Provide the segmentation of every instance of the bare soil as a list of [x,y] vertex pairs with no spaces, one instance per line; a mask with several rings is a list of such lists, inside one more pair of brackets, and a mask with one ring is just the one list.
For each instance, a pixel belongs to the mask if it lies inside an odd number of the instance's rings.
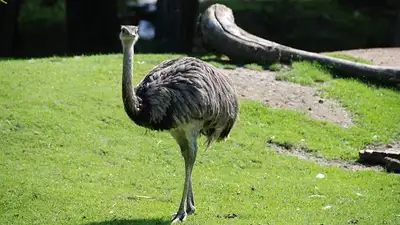
[[367,146],[366,149],[380,151],[389,151],[387,150],[398,152],[400,153],[400,142],[395,142],[391,144],[384,144],[386,145],[380,144],[375,144]]
[[[266,105],[273,108],[283,108],[295,110],[304,113],[314,119],[323,120],[337,124],[343,127],[347,127],[352,126],[351,113],[338,102],[328,99],[323,99],[318,91],[315,87],[303,86],[289,82],[275,80],[276,72],[266,71],[258,71],[242,68],[238,68],[233,70],[225,69],[224,72],[230,75],[240,98],[260,101]],[[400,48],[376,48],[372,49],[361,49],[341,51],[335,52],[347,54],[371,61],[376,65],[387,66],[400,67]],[[285,149],[279,146],[272,146],[279,152],[284,152],[288,154],[294,155],[300,158],[314,161],[320,164],[346,168],[354,170],[369,169],[376,169],[380,170],[379,167],[373,167],[356,162],[338,161],[329,161],[321,157],[317,157],[303,150],[295,149]],[[376,145],[374,148],[384,149],[391,145]]]
[[270,147],[274,149],[278,152],[284,154],[291,155],[303,160],[308,160],[313,161],[321,165],[341,168],[348,169],[354,171],[367,170],[384,171],[384,170],[381,165],[362,164],[357,161],[332,160],[328,160],[323,157],[317,156],[311,153],[310,153],[303,149],[295,148],[288,148],[290,149],[274,144],[269,144],[269,148]]
[[[289,82],[275,80],[276,73],[271,71],[258,71],[242,68],[237,68],[233,70],[225,68],[224,72],[230,75],[240,97],[244,99],[257,100],[273,108],[285,108],[295,110],[306,114],[314,119],[329,121],[344,127],[352,126],[351,113],[343,107],[338,102],[331,100],[322,98],[315,87],[303,86]],[[400,48],[374,48],[372,49],[360,49],[340,51],[336,52],[347,54],[371,61],[378,65],[400,67]]]
[[347,54],[367,60],[371,61],[376,65],[381,66],[400,67],[400,47],[396,47],[398,48],[382,48],[360,49],[348,50],[338,51],[334,53],[342,53]]
[[231,77],[240,98],[259,101],[272,108],[283,108],[295,110],[304,113],[314,119],[325,120],[335,123],[344,127],[348,127],[352,125],[351,117],[351,113],[341,106],[338,102],[320,97],[320,96],[316,88],[308,86],[304,86],[289,82],[275,80],[276,72],[266,71],[258,71],[242,68],[238,68],[234,70],[225,70]]

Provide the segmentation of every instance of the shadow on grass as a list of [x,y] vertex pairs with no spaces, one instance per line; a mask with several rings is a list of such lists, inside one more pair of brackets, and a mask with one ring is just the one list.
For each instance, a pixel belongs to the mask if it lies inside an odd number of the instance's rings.
[[247,65],[252,64],[257,65],[264,70],[271,70],[271,65],[275,65],[272,63],[260,64],[251,62],[234,60],[229,59],[222,56],[217,56],[213,54],[196,54],[192,53],[187,55],[190,56],[198,58],[204,61],[209,63],[213,63],[215,65],[220,68],[227,69],[234,69],[238,67],[244,67]]
[[375,88],[383,88],[392,90],[396,91],[400,91],[400,84],[390,83],[386,81],[381,80],[377,78],[367,77],[360,77],[344,75],[337,72],[333,70],[329,71],[332,75],[333,79],[344,79],[355,80],[359,82]]
[[191,56],[199,58],[204,61],[207,62],[212,62],[229,65],[237,66],[239,67],[244,65],[247,63],[237,61],[233,61],[226,58],[224,58],[221,56],[217,56],[212,54],[198,55],[192,54],[194,55],[189,55]]
[[165,225],[170,224],[170,221],[169,220],[159,219],[116,219],[112,220],[97,222],[86,223],[85,225]]

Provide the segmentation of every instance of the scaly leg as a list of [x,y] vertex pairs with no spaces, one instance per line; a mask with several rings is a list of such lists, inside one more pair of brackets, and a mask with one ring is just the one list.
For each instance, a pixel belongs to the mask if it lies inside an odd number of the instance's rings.
[[177,212],[172,219],[171,223],[175,223],[180,221],[184,221],[186,218],[187,214],[185,210],[185,205],[187,198],[188,194],[189,180],[189,173],[186,161],[187,161],[185,158],[185,170],[186,172],[184,186],[181,202]]
[[195,211],[195,207],[194,196],[192,186],[192,181],[191,176],[189,182],[189,187],[188,191],[187,200],[186,211],[188,215],[190,215],[194,213]]
[[[177,141],[180,146],[182,155],[184,159],[185,163],[185,179],[182,197],[179,208],[177,212],[172,219],[171,223],[174,223],[185,220],[187,215],[194,212],[193,190],[192,189],[191,180],[192,170],[196,159],[197,147],[197,134],[195,135],[188,134],[182,131],[170,132]],[[186,212],[185,207],[186,203],[188,205],[188,209]]]

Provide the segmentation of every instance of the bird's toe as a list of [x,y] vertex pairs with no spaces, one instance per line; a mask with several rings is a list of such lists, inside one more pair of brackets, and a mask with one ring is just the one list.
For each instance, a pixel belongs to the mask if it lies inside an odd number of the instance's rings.
[[179,222],[182,222],[186,220],[187,214],[186,212],[179,212],[175,214],[174,215],[171,221],[172,224]]
[[188,206],[186,211],[187,215],[191,215],[195,213],[195,207],[193,206]]

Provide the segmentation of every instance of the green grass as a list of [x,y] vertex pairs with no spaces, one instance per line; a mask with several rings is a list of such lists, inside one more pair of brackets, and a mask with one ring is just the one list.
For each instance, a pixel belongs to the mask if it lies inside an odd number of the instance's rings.
[[[326,138],[327,142],[322,143],[314,142],[306,144],[306,148],[330,158],[336,158],[340,152],[340,158],[357,158],[356,152],[348,149],[360,149],[364,146],[376,142],[388,143],[394,140],[400,139],[400,118],[397,116],[400,112],[400,93],[395,90],[362,83],[354,79],[334,79],[324,67],[317,63],[312,63],[303,61],[292,63],[293,69],[287,72],[279,73],[276,79],[289,81],[305,85],[317,86],[322,96],[338,100],[345,107],[353,113],[353,120],[356,124],[347,130],[337,130],[337,134],[332,133],[327,135],[335,135],[337,139]],[[371,63],[371,62],[347,55],[343,54],[330,54],[331,56],[363,63]],[[289,143],[293,145],[293,142],[284,140],[281,144]],[[302,143],[296,143],[297,147]],[[318,85],[324,82],[324,85]],[[310,134],[313,132],[305,132]]]
[[[133,124],[124,112],[121,97],[121,55],[100,56],[0,61],[0,195],[0,224],[168,224],[171,214],[177,210],[183,184],[184,164],[177,145],[167,132],[149,132]],[[400,93],[391,90],[366,85],[353,80],[335,79],[326,89],[325,95],[338,99],[355,114],[355,126],[346,129],[326,122],[315,121],[295,111],[270,109],[256,102],[242,101],[240,107],[240,119],[228,140],[217,144],[207,151],[200,148],[193,176],[197,215],[188,217],[186,224],[345,224],[353,222],[360,224],[400,224],[400,179],[397,175],[371,171],[356,172],[343,169],[321,166],[314,163],[279,154],[267,147],[267,142],[272,139],[276,142],[304,146],[317,154],[330,158],[355,159],[359,148],[375,141],[373,135],[378,136],[378,141],[388,141],[399,138]],[[171,58],[178,55],[137,55],[135,65],[137,83],[152,68],[163,60]],[[325,174],[325,179],[315,179],[318,173]],[[237,219],[225,218],[230,214],[237,214]]]
[[248,64],[244,65],[244,69],[245,68],[257,71],[262,71],[264,70],[263,66],[260,65],[255,63],[250,63],[252,64]]
[[270,65],[269,65],[268,69],[271,71],[280,71],[282,68],[282,64],[278,63],[274,63]]
[[276,63],[269,65],[265,66],[255,63],[245,64],[235,63],[229,60],[228,56],[223,56],[219,58],[218,58],[214,55],[204,55],[206,56],[202,56],[199,58],[209,63],[218,68],[225,69],[235,69],[239,67],[241,67],[252,70],[258,71],[262,71],[266,69],[270,70],[271,71],[279,71],[282,69],[282,65],[280,63]]
[[279,73],[276,78],[278,80],[284,80],[293,82],[298,83],[304,85],[312,85],[316,83],[327,82],[325,81],[331,80],[331,76],[329,72],[319,64],[316,62],[312,63],[308,62],[293,62],[293,67],[294,69],[283,73]]
[[346,54],[340,53],[326,53],[325,55],[332,57],[338,58],[342,59],[359,63],[367,64],[372,65],[373,63],[371,61],[367,60],[357,57]]
[[[288,71],[279,73],[276,78],[279,80],[283,80],[298,83],[304,85],[316,85],[319,83],[330,81],[332,77],[327,69],[316,62],[311,63],[311,62],[302,61],[300,62],[293,62],[292,67],[294,68]],[[367,64],[371,65],[373,64],[371,61],[352,56],[347,54],[337,53],[325,53],[329,56],[359,63]]]
[[228,57],[225,56],[217,57],[214,55],[206,55],[199,58],[209,63],[218,68],[225,69],[235,69],[239,66],[235,64],[230,62]]

